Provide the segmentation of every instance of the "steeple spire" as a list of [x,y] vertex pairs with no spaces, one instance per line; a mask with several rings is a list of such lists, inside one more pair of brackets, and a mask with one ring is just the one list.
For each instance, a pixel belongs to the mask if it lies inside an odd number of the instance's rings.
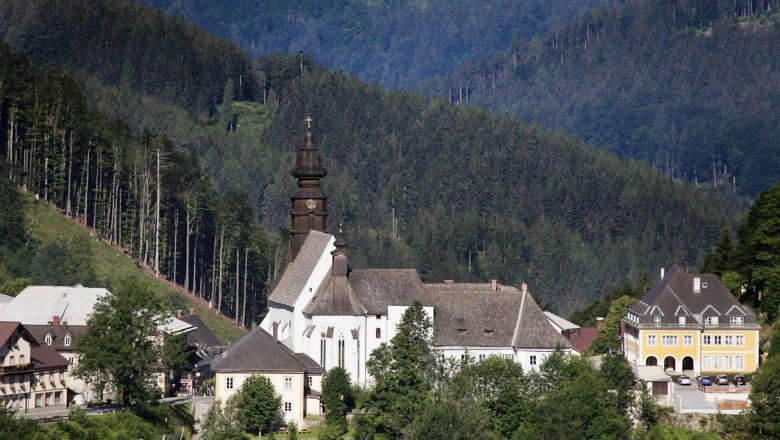
[[327,221],[327,196],[320,188],[320,179],[326,176],[327,172],[322,165],[321,157],[314,143],[311,128],[312,117],[308,116],[305,120],[307,127],[303,145],[297,150],[296,162],[290,174],[298,180],[298,189],[291,197],[291,231],[290,246],[292,259],[296,258],[310,230],[325,232]]
[[336,249],[331,252],[333,259],[332,270],[334,276],[347,276],[349,271],[347,251],[347,243],[344,237],[341,224],[340,223],[338,233],[334,244]]

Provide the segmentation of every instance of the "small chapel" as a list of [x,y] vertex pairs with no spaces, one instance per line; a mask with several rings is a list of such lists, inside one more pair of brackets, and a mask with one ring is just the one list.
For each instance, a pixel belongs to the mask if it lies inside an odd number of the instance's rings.
[[415,301],[420,301],[433,323],[436,348],[441,358],[451,357],[458,359],[469,356],[478,361],[494,356],[511,359],[521,364],[525,370],[535,370],[557,347],[569,353],[572,346],[552,324],[537,304],[524,283],[518,287],[503,285],[494,280],[487,283],[457,283],[451,280],[434,283],[423,282],[416,269],[351,269],[347,242],[341,230],[334,236],[327,232],[328,197],[321,187],[321,181],[327,174],[309,126],[290,174],[297,179],[298,190],[290,196],[290,261],[283,274],[272,288],[268,303],[268,312],[257,331],[264,331],[292,352],[313,360],[326,371],[338,366],[347,369],[354,383],[364,386],[370,385],[371,379],[366,372],[366,362],[373,350],[392,339],[404,311]]

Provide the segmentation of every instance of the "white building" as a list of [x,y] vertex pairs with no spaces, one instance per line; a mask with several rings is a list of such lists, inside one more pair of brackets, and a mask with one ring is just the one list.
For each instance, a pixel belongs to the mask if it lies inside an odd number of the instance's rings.
[[495,280],[490,283],[461,283],[423,284],[415,269],[382,269],[350,270],[345,241],[341,233],[337,238],[325,233],[327,198],[319,188],[319,180],[326,175],[311,135],[307,132],[304,145],[299,151],[292,175],[298,178],[299,189],[291,198],[291,262],[269,296],[269,311],[261,324],[262,328],[293,351],[305,354],[327,370],[338,366],[346,369],[355,383],[363,385],[370,383],[364,367],[373,350],[392,339],[404,311],[415,301],[420,301],[433,322],[436,347],[444,357],[460,358],[468,354],[479,361],[493,355],[512,359],[532,371],[558,347],[570,352],[570,344],[545,316],[524,285],[519,289],[498,284]]

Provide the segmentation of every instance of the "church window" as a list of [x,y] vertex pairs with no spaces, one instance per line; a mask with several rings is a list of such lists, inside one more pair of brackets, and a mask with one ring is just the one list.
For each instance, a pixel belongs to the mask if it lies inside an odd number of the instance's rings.
[[344,368],[345,364],[345,342],[343,338],[343,337],[339,339],[338,344],[338,365],[340,368]]
[[381,330],[380,328],[376,328],[376,338],[379,339],[381,338]]
[[535,355],[531,355],[529,361],[530,365],[537,365],[537,356]]
[[285,377],[287,378],[284,378],[284,389],[287,390],[292,390],[293,380],[293,379],[289,377]]
[[51,336],[47,334],[44,339],[44,342],[48,345],[52,345],[53,340]]
[[231,390],[234,388],[234,378],[232,377],[227,377],[226,380],[226,389]]
[[63,342],[64,346],[70,346],[71,344],[71,339],[70,335],[66,335],[63,339]]
[[326,340],[323,338],[321,341],[320,365],[324,368],[326,367]]

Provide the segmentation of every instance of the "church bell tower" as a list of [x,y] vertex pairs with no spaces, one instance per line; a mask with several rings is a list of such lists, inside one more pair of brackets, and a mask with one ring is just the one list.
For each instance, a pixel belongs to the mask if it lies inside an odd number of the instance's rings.
[[291,197],[291,225],[290,229],[291,235],[290,242],[291,256],[293,260],[297,257],[309,231],[314,230],[322,232],[326,232],[327,214],[327,197],[320,188],[320,179],[327,175],[327,171],[323,168],[320,155],[313,141],[313,136],[311,130],[311,117],[306,117],[307,129],[303,146],[298,150],[295,165],[289,174],[298,179],[298,189]]

